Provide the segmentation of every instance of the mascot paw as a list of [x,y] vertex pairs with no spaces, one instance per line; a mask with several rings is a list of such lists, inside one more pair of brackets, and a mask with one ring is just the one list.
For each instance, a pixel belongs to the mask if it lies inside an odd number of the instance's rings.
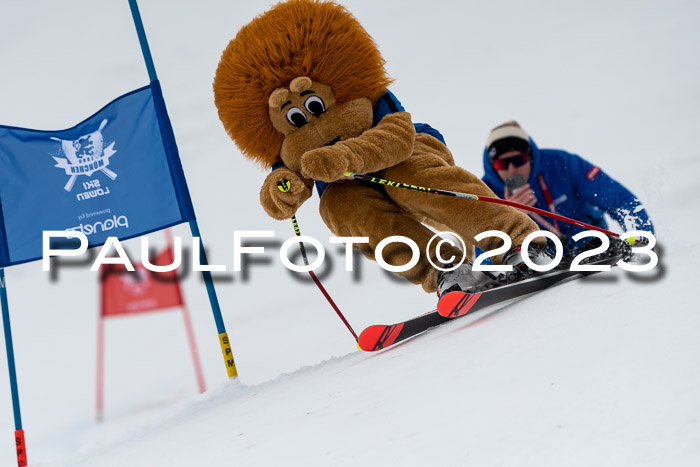
[[332,182],[341,179],[348,169],[348,160],[338,147],[330,146],[310,150],[302,156],[301,163],[301,170],[303,175],[312,179],[328,182]]
[[263,184],[260,193],[260,201],[266,213],[271,217],[278,220],[282,220],[291,218],[302,204],[310,197],[312,193],[311,188],[314,182],[301,179],[298,175],[286,168],[281,168],[270,173]]

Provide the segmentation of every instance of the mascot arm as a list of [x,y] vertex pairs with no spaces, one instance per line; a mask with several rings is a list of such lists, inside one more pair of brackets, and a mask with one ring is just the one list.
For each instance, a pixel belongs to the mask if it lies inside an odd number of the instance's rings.
[[302,158],[302,174],[313,179],[329,182],[341,179],[345,172],[369,173],[378,171],[399,164],[405,160],[412,154],[415,135],[415,128],[411,120],[410,114],[406,112],[397,112],[386,116],[374,127],[353,138],[338,142],[332,146],[327,146],[308,151]]
[[[313,180],[303,178],[285,166],[275,170],[268,175],[264,181],[260,193],[260,202],[266,213],[271,217],[278,220],[282,220],[291,218],[302,204],[312,195]],[[288,191],[284,192],[278,187],[278,182],[283,179],[289,180],[289,186]]]

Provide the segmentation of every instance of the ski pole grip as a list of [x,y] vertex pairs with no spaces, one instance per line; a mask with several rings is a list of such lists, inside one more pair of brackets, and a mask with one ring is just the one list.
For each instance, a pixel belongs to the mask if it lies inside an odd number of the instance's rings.
[[281,178],[277,183],[277,187],[280,191],[284,192],[288,192],[291,188],[291,182],[285,178]]

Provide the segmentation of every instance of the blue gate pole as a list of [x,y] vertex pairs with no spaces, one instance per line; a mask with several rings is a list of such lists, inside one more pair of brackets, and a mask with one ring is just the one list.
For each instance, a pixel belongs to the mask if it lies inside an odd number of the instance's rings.
[[[220,344],[226,367],[229,378],[234,378],[238,376],[232,352],[222,316],[211,273],[210,271],[202,271],[203,276],[219,336]],[[137,32],[143,55],[151,82],[157,81],[157,76],[141,18],[136,0],[129,0],[129,4],[131,9],[133,19]],[[192,236],[200,239],[200,263],[203,267],[208,265],[196,218],[189,221],[190,228]],[[172,128],[167,121],[168,130],[172,132]]]
[[0,268],[0,298],[5,339],[7,360],[9,373],[15,425],[15,437],[17,452],[18,466],[27,466],[25,443],[22,424],[18,389],[12,337],[9,313],[9,306],[7,296],[4,268]]

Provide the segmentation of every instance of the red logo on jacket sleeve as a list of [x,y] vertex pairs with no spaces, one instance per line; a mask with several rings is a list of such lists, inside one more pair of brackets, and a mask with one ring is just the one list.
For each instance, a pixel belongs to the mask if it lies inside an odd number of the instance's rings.
[[587,171],[586,177],[588,180],[593,181],[598,175],[601,171],[602,170],[598,167],[593,166],[588,172]]

